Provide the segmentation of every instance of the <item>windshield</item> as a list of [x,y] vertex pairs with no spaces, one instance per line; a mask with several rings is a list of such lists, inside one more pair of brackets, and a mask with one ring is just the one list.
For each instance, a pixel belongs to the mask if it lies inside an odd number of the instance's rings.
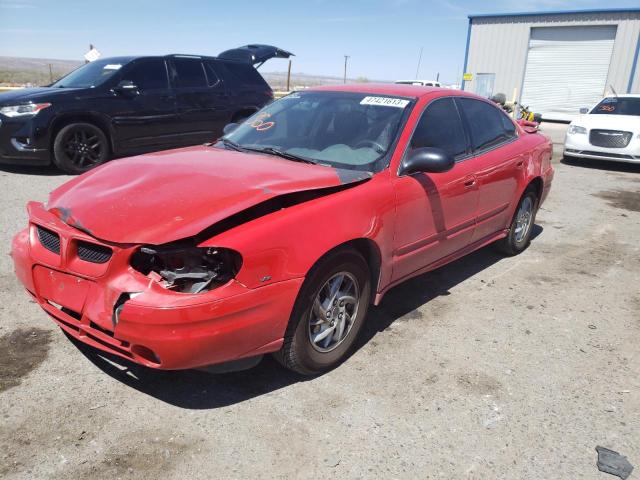
[[640,116],[640,97],[609,97],[602,100],[590,113],[593,114],[612,114],[625,115]]
[[103,60],[98,60],[87,64],[75,70],[51,85],[51,87],[63,88],[67,87],[72,88],[85,88],[96,87],[114,75],[123,65],[108,59]]
[[311,91],[291,94],[267,106],[248,119],[222,140],[227,144],[250,150],[261,150],[273,154],[282,154],[301,160],[343,168],[372,171],[376,171],[386,166],[387,156],[396,138],[400,126],[408,113],[411,100],[405,98],[346,92]]

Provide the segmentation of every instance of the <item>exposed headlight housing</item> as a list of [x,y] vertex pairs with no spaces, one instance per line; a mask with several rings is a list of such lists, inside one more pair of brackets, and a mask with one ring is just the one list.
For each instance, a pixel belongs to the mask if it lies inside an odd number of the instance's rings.
[[6,106],[0,108],[0,113],[6,116],[11,118],[16,117],[21,117],[34,116],[42,110],[51,106],[51,103],[29,103],[29,104]]
[[587,134],[587,129],[584,127],[576,125],[570,125],[567,133],[571,135],[576,134]]
[[145,246],[136,251],[131,258],[131,266],[136,270],[158,281],[163,287],[173,291],[184,293],[199,293],[213,289],[226,283],[236,275],[240,268],[242,261],[240,254],[232,250],[214,247],[170,246],[158,247]]

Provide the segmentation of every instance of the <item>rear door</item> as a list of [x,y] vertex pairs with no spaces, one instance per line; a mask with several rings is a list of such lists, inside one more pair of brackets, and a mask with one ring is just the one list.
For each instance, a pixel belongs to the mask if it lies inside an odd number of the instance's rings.
[[173,135],[176,129],[177,116],[175,97],[169,85],[166,63],[163,58],[141,58],[125,66],[121,75],[120,81],[130,82],[138,88],[138,95],[115,95],[110,105],[116,141],[119,151],[131,151],[140,150],[171,145],[174,140]]
[[396,231],[394,251],[393,281],[397,280],[438,261],[465,247],[472,241],[478,198],[478,192],[475,179],[475,166],[471,160],[468,140],[456,105],[452,97],[434,99],[425,109],[415,129],[406,154],[417,148],[432,147],[440,148],[456,158],[456,164],[450,171],[441,173],[417,173],[395,179],[396,203]]
[[518,181],[524,167],[525,153],[518,146],[516,128],[511,119],[502,111],[491,103],[471,98],[457,98],[456,101],[467,125],[471,140],[476,179],[479,191],[476,227],[473,240],[477,241],[489,236],[506,227],[509,222],[509,206],[514,201],[518,186]]
[[221,135],[223,128],[228,121],[228,103],[223,83],[214,70],[206,66],[201,57],[175,56],[171,58],[171,78],[176,94],[176,100],[178,119],[178,132],[180,136],[180,143],[187,145],[213,141]]

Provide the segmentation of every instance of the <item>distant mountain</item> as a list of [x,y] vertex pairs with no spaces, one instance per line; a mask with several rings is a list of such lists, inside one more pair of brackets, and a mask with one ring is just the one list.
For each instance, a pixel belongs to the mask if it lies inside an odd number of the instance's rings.
[[51,83],[84,63],[81,61],[53,59],[7,57],[0,57],[0,85],[14,84],[17,85],[45,85]]
[[[10,57],[0,56],[0,85],[27,85],[31,86],[46,85],[54,81],[83,64],[84,61],[55,59]],[[339,84],[343,82],[343,77],[312,75],[301,73],[292,73],[290,85],[292,89],[309,87],[316,85],[328,85]],[[282,90],[286,88],[287,72],[267,72],[259,71],[274,90]],[[349,82],[359,81],[364,82],[369,81],[363,77],[356,79],[348,79]]]

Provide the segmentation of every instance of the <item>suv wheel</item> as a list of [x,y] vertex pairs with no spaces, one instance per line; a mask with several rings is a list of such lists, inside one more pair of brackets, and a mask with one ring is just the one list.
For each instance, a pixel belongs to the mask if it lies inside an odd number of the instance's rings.
[[53,161],[58,168],[70,174],[78,174],[83,173],[105,162],[108,158],[109,148],[107,138],[101,129],[90,123],[73,123],[64,127],[59,131],[54,140],[53,153]]
[[351,250],[338,250],[329,254],[310,271],[298,295],[285,336],[283,348],[275,354],[277,360],[286,367],[299,373],[307,375],[316,374],[333,368],[341,363],[347,356],[363,324],[368,310],[371,297],[371,287],[370,274],[366,261],[358,252]]

